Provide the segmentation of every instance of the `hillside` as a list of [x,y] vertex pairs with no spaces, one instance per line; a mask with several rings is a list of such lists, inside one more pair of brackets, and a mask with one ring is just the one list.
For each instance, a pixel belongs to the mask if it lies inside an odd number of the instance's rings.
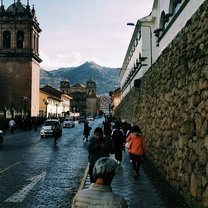
[[91,79],[91,78],[95,80],[97,84],[97,94],[100,95],[108,94],[109,92],[114,90],[118,88],[119,86],[119,78],[118,69],[116,68],[112,68],[104,67],[100,66],[93,62],[87,62],[77,67],[64,68],[60,68],[56,70],[48,71],[41,69],[40,76],[40,84],[42,88],[44,85],[48,84],[55,88],[59,89],[60,85],[60,81],[61,81],[66,79],[70,81],[71,85],[73,85],[79,82],[85,85],[87,80]]

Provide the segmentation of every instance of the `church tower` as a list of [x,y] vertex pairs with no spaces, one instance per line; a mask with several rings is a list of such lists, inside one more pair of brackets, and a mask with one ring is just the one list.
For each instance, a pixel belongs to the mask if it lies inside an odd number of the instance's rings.
[[60,82],[60,91],[61,91],[66,94],[69,95],[70,89],[70,82],[66,79]]
[[40,71],[40,62],[42,61],[39,56],[39,34],[41,31],[36,17],[34,5],[32,9],[29,4],[29,0],[27,0],[27,5],[24,5],[20,0],[14,1],[8,8],[5,8],[3,4],[3,0],[1,0],[0,13],[0,87],[0,110],[8,109],[17,113],[22,112],[26,115],[27,113],[33,116],[37,116],[39,113],[39,93]]
[[96,82],[92,79],[91,79],[86,82],[86,86],[87,96],[91,97],[95,97],[96,95]]
[[93,116],[97,114],[98,106],[96,92],[96,82],[92,79],[91,79],[86,82],[86,94],[87,92],[86,102],[87,114]]

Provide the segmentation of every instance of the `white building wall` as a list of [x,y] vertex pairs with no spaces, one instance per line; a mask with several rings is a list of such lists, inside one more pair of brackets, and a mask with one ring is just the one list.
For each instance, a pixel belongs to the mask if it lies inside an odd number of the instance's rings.
[[[135,79],[141,78],[144,74],[157,59],[163,51],[183,28],[187,22],[197,10],[205,0],[182,0],[180,4],[177,8],[176,12],[180,7],[184,9],[175,17],[176,13],[169,17],[169,21],[165,25],[164,31],[161,31],[159,38],[155,36],[154,31],[160,27],[161,15],[164,10],[165,14],[170,14],[170,4],[175,0],[154,0],[153,7],[152,11],[150,15],[137,21],[142,25],[151,26],[151,30],[150,32],[150,28],[141,26],[141,37],[138,42],[138,44],[132,54],[132,49],[131,51],[132,46],[136,40],[139,36],[139,32],[138,28],[135,28],[134,32],[127,51],[120,73],[120,81],[121,95],[121,99],[123,99],[133,87]],[[141,53],[142,57],[147,57],[147,59],[141,63],[148,65],[146,66],[142,66],[139,71],[132,80],[125,88],[123,87],[136,61],[139,57],[139,53]],[[150,40],[153,42],[151,47]],[[149,36],[152,31],[152,37]],[[151,60],[151,55],[152,57],[152,63]]]
[[[137,79],[141,78],[151,65],[151,56],[153,56],[153,52],[152,48],[153,43],[151,38],[151,34],[152,30],[149,25],[144,24],[146,25],[142,26],[134,26],[139,28],[135,29],[134,33],[134,37],[132,37],[131,42],[128,51],[126,55],[128,62],[127,61],[128,64],[126,68],[120,78],[121,78],[120,85],[121,89],[123,89],[121,95],[122,93],[122,98],[126,96],[130,90],[134,87],[134,81]],[[124,89],[123,88],[125,82],[127,78],[134,68],[135,65],[138,60],[139,62],[139,58],[140,54],[142,57],[146,57],[146,58],[142,63],[142,64],[147,65],[141,67],[138,72],[132,79],[128,86]],[[135,41],[136,43],[136,39],[138,39],[138,44],[134,47],[133,48]],[[127,63],[125,62],[124,62],[123,66]],[[152,54],[151,51],[151,49],[152,50]],[[130,54],[134,53],[133,54],[133,55]],[[140,35],[141,32],[141,37]]]
[[[169,44],[181,30],[185,25],[189,19],[190,19],[200,6],[205,0],[189,0],[189,1],[183,10],[176,19],[169,29],[165,35],[161,40],[159,44],[159,48],[157,58],[162,52]],[[159,27],[160,14],[161,16],[162,11],[165,11],[165,13],[169,13],[169,8],[170,0],[169,1],[165,0],[160,0],[159,3],[158,15],[157,19],[158,21],[157,23]],[[188,0],[183,0],[181,3],[181,5],[186,1]]]
[[[151,65],[151,55],[152,57],[151,50],[152,50],[151,47],[150,41],[152,42],[151,38],[150,37],[150,32],[151,32],[149,28],[141,26],[141,53],[142,57],[146,57],[146,58],[143,62],[143,64],[146,64],[147,66],[140,67],[142,68],[140,69],[138,74],[137,79],[142,77],[147,70],[148,70]],[[146,26],[148,26],[147,24]]]

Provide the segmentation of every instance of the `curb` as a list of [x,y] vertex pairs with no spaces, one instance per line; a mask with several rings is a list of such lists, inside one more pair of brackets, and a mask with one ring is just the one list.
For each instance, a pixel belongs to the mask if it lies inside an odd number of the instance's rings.
[[89,166],[89,162],[85,170],[85,172],[80,185],[78,189],[78,191],[82,190],[84,188],[85,184],[88,174]]

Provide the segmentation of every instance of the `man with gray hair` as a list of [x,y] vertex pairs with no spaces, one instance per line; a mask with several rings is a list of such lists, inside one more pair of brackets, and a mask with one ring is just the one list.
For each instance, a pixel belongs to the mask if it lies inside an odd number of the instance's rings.
[[111,207],[116,208],[126,208],[128,207],[127,203],[123,197],[116,194],[112,192],[111,185],[113,179],[115,175],[116,169],[117,164],[116,161],[110,158],[106,157],[100,157],[95,164],[93,171],[93,175],[95,179],[96,182],[91,184],[89,188],[84,190],[79,191],[75,196],[73,200],[72,208],[85,208],[90,207],[103,208],[107,208]]

